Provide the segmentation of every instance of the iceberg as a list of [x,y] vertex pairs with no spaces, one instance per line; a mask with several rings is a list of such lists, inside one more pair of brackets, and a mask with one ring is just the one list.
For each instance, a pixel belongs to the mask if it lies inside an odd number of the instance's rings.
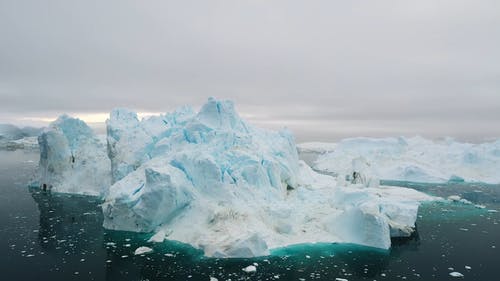
[[22,137],[24,138],[13,140],[6,140],[0,141],[0,150],[16,150],[20,149],[31,150],[37,150],[38,148],[38,142],[37,137]]
[[110,183],[110,161],[106,154],[106,150],[104,144],[96,137],[91,129],[83,121],[63,115],[49,125],[49,127],[45,128],[38,138],[38,142],[40,151],[40,159],[38,173],[38,185],[43,189],[49,189],[55,192],[70,193],[97,196],[103,196],[109,187]]
[[332,176],[318,173],[299,158],[293,134],[288,130],[272,131],[254,127],[241,119],[231,101],[210,98],[198,112],[188,107],[183,107],[171,113],[140,120],[134,112],[126,109],[114,109],[107,123],[107,149],[82,121],[65,116],[59,118],[40,137],[41,156],[40,165],[42,183],[50,183],[55,191],[96,194],[104,199],[102,206],[104,218],[103,225],[106,229],[151,233],[149,241],[160,243],[166,239],[180,241],[202,250],[207,257],[251,257],[268,255],[275,249],[295,244],[326,242],[353,243],[385,249],[391,248],[391,237],[409,236],[414,230],[420,202],[437,199],[411,189],[396,187],[379,186],[367,162],[361,158],[348,164],[350,168],[356,170],[362,180],[356,181],[340,180]]
[[0,141],[9,140],[19,140],[26,137],[34,137],[38,136],[41,132],[42,130],[41,128],[27,127],[20,128],[14,125],[8,124],[0,124]]
[[[319,153],[312,165],[316,171],[342,176],[353,174],[351,162],[361,157],[372,166],[373,176],[384,180],[405,181],[429,183],[443,183],[451,181],[481,182],[491,184],[500,184],[500,141],[476,144],[468,143],[461,143],[449,138],[441,141],[433,141],[418,137],[408,138],[401,137],[397,138],[355,138],[345,139],[333,145],[329,143],[326,148],[336,147],[331,151]],[[301,143],[298,150],[306,152],[311,145]]]
[[10,150],[23,149],[34,150],[38,148],[37,140],[37,136],[41,133],[42,129],[40,128],[28,127],[20,128],[16,126],[9,124],[0,124],[0,149]]

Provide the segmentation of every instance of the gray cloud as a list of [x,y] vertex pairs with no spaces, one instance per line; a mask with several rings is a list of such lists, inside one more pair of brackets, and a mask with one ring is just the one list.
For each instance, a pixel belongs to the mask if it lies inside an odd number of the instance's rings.
[[288,126],[303,140],[317,139],[328,140],[346,136],[369,135],[378,136],[419,134],[432,137],[449,135],[470,140],[500,136],[500,9],[500,3],[494,0],[468,1],[452,0],[390,1],[105,1],[12,1],[0,0],[0,122],[28,116],[54,115],[64,112],[106,112],[117,106],[124,106],[143,111],[164,112],[184,104],[200,105],[208,96],[233,99],[241,111],[257,124],[270,127]]

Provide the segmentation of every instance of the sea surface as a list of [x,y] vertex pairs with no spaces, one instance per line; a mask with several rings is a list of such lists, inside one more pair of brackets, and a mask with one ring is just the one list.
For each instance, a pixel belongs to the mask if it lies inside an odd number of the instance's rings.
[[[420,208],[416,234],[409,238],[393,240],[393,247],[388,251],[348,244],[331,244],[301,245],[275,250],[272,256],[252,259],[217,259],[203,257],[202,253],[187,245],[174,242],[152,244],[145,242],[151,235],[106,230],[102,228],[102,215],[98,198],[41,192],[27,186],[34,177],[39,155],[36,151],[0,151],[0,264],[1,280],[204,280],[260,280],[485,280],[500,281],[500,185],[453,183],[436,185],[399,182],[385,182],[384,184],[408,186],[436,196],[458,195],[472,202],[473,204],[438,202],[425,204]],[[154,249],[153,253],[142,256],[134,256],[134,250],[140,246],[148,246]],[[247,273],[241,269],[255,263],[257,272]],[[459,272],[464,277],[452,277],[451,272]],[[477,208],[474,204],[481,204],[485,208]]]

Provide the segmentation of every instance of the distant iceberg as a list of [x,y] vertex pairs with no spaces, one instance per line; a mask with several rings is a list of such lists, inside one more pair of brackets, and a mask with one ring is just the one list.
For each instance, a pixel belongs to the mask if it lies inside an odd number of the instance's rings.
[[483,182],[482,183],[496,184],[500,183],[500,140],[493,142],[477,144],[457,142],[451,139],[439,141],[428,140],[421,137],[401,138],[356,138],[346,139],[334,144],[299,144],[299,150],[309,154],[312,145],[319,156],[313,164],[315,170],[336,175],[349,175],[353,173],[350,168],[353,160],[360,157],[364,158],[371,166],[375,176],[383,180],[406,181],[429,183],[442,183],[450,181]]
[[35,137],[39,135],[42,130],[41,128],[27,127],[20,128],[14,125],[8,124],[0,124],[0,141],[11,140],[19,140],[26,137]]
[[103,198],[104,227],[110,229],[152,233],[151,241],[175,240],[190,244],[204,251],[205,255],[217,257],[248,257],[268,255],[272,249],[300,243],[337,242],[353,243],[385,249],[391,247],[390,237],[408,236],[413,232],[420,202],[437,199],[412,189],[378,186],[365,162],[347,163],[350,168],[359,170],[359,182],[349,181],[338,182],[334,177],[317,173],[299,159],[293,135],[287,130],[275,132],[251,126],[239,117],[232,102],[211,99],[197,112],[186,106],[171,113],[140,120],[135,113],[125,109],[115,109],[107,122],[107,140],[105,146],[81,120],[63,116],[46,129],[39,139],[41,155],[40,166],[40,183],[51,186],[53,191],[97,195]]
[[38,148],[37,137],[41,132],[43,130],[40,128],[26,127],[22,128],[9,124],[0,124],[0,149],[11,150],[21,149],[34,150]]

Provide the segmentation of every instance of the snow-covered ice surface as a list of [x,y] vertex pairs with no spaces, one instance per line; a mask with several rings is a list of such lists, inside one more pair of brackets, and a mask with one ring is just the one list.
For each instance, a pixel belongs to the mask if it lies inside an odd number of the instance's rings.
[[[313,165],[315,170],[344,176],[352,174],[351,164],[354,159],[362,157],[368,162],[376,177],[384,180],[407,181],[433,183],[440,183],[452,181],[480,182],[493,184],[500,183],[500,141],[477,144],[456,142],[451,139],[436,141],[429,140],[419,137],[407,138],[401,137],[399,138],[356,138],[346,139],[334,144],[326,144],[324,150],[335,147],[333,151],[327,152],[320,155]],[[298,147],[309,147],[309,144],[302,144]]]
[[40,136],[41,162],[41,182],[50,183],[55,191],[103,195],[104,227],[109,229],[152,233],[150,241],[177,240],[202,250],[206,256],[223,257],[248,257],[268,255],[270,250],[303,243],[334,242],[353,243],[385,249],[390,248],[392,236],[409,236],[414,229],[419,203],[436,199],[408,188],[378,186],[364,161],[360,160],[354,166],[361,166],[358,183],[354,184],[315,172],[305,163],[299,160],[293,136],[287,129],[276,132],[253,127],[239,117],[232,102],[210,98],[198,113],[186,106],[174,112],[139,121],[135,113],[124,109],[113,110],[107,123],[107,151],[82,121],[63,116]]

